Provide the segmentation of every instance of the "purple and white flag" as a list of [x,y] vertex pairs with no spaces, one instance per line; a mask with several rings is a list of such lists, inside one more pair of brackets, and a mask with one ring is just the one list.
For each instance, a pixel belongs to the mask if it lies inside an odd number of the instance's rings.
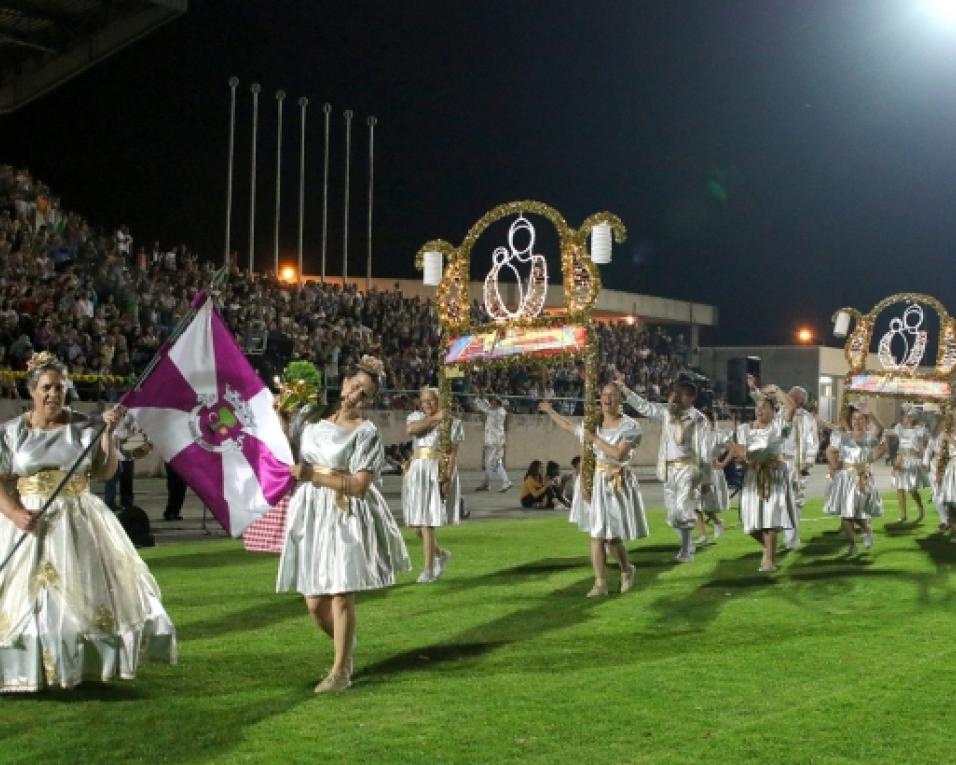
[[293,462],[290,445],[273,408],[273,394],[257,375],[207,297],[198,295],[194,305],[201,301],[196,316],[174,344],[160,351],[160,361],[139,390],[131,390],[121,399],[160,454],[203,501],[226,531],[237,538],[251,522],[274,506],[295,482],[288,469]]

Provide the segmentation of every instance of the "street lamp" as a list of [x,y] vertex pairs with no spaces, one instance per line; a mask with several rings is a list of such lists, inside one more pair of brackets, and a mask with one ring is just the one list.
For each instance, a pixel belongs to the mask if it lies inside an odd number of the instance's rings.
[[814,333],[809,327],[802,327],[797,330],[796,336],[799,344],[810,344],[814,338]]

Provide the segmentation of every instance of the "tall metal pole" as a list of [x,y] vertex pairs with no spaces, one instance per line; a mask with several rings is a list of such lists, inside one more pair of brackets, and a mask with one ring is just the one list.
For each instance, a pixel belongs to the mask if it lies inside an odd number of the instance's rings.
[[351,125],[353,114],[352,110],[345,110],[344,115],[346,129],[345,134],[345,165],[344,188],[343,229],[343,267],[342,271],[343,289],[347,283],[348,271],[348,229],[350,196],[349,192],[350,176]]
[[281,192],[281,160],[283,103],[287,93],[280,89],[276,92],[277,108],[277,143],[276,166],[275,206],[274,217],[274,275],[277,280],[279,276],[279,239]]
[[249,219],[249,249],[248,253],[249,271],[250,279],[255,271],[255,229],[256,195],[257,149],[258,116],[259,96],[262,86],[258,83],[253,83],[250,88],[253,98],[253,108],[251,152],[250,212]]
[[367,270],[366,280],[367,284],[366,289],[371,291],[372,283],[372,246],[373,242],[372,233],[373,211],[374,167],[374,130],[378,119],[374,116],[370,116],[367,120],[369,131],[369,165],[368,188],[367,249]]
[[301,286],[303,279],[303,248],[304,214],[305,170],[305,147],[306,125],[306,108],[309,102],[308,98],[302,96],[298,101],[301,119],[300,146],[299,189],[299,210],[298,233],[298,282]]
[[328,183],[329,175],[330,118],[332,108],[330,103],[324,103],[322,109],[324,116],[324,157],[322,211],[321,258],[321,281],[324,285],[326,275],[327,240]]
[[236,89],[239,83],[239,79],[233,76],[227,81],[230,88],[230,111],[227,178],[227,194],[225,228],[224,259],[224,266],[229,266],[231,243],[231,221],[232,205],[234,150],[236,99]]

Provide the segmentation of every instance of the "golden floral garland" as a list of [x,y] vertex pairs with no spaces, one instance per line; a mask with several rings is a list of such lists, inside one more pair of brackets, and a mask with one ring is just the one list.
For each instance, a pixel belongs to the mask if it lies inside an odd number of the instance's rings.
[[[578,229],[572,229],[558,211],[546,204],[532,200],[520,200],[499,205],[485,214],[470,228],[461,244],[457,247],[442,239],[430,240],[415,255],[415,268],[423,270],[424,254],[430,251],[440,252],[447,264],[436,292],[437,314],[443,329],[440,348],[439,387],[441,404],[446,415],[440,427],[439,448],[445,455],[446,468],[450,441],[452,392],[444,361],[447,357],[451,337],[455,334],[493,332],[503,328],[546,328],[568,324],[582,324],[586,330],[585,350],[564,352],[533,361],[550,366],[571,362],[583,362],[585,369],[585,393],[584,426],[591,431],[597,427],[600,411],[594,389],[598,372],[598,341],[589,315],[601,287],[600,273],[587,253],[587,239],[595,225],[607,224],[611,227],[616,243],[622,243],[626,237],[626,228],[618,217],[606,211],[588,216]],[[559,237],[564,294],[564,312],[475,325],[471,325],[470,274],[470,257],[473,246],[489,226],[501,219],[527,213],[538,215],[553,223]],[[508,358],[461,363],[455,365],[476,369],[523,366],[530,360],[521,355]],[[586,493],[590,492],[593,479],[595,457],[592,444],[584,442],[581,470]]]

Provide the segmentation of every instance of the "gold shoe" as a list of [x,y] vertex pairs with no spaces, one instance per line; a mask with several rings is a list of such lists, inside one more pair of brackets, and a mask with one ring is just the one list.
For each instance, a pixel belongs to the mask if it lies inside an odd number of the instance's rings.
[[587,594],[586,597],[589,598],[594,598],[608,595],[608,591],[606,583],[600,584],[595,583],[595,584]]
[[348,689],[351,685],[350,676],[345,673],[337,673],[330,671],[326,677],[315,687],[314,692],[317,694],[336,692],[340,692]]
[[636,575],[636,567],[632,565],[626,570],[622,571],[621,576],[620,592],[623,594],[631,590],[634,586]]

